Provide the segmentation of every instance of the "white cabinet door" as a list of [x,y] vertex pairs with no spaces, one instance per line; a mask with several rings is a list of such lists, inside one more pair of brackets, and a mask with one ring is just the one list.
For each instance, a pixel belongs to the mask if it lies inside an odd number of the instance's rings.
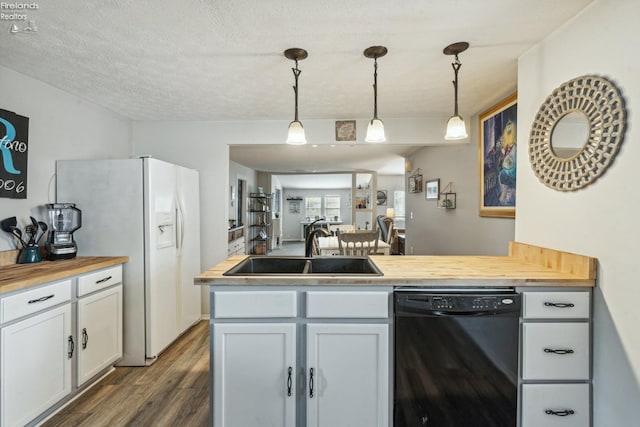
[[123,325],[122,284],[109,289],[78,300],[77,307],[78,313],[77,330],[78,386],[80,386],[104,369],[122,357]]
[[233,427],[264,426],[295,427],[296,373],[296,324],[214,324],[213,329],[213,427]]
[[307,362],[306,366],[307,388],[305,392],[307,396],[307,427],[387,427],[389,423],[389,347],[388,324],[308,324],[307,329]]
[[0,391],[1,400],[0,405],[1,423],[3,427],[23,426],[71,392],[71,362],[72,358],[71,329],[71,304],[66,304],[1,329],[0,375],[2,387]]

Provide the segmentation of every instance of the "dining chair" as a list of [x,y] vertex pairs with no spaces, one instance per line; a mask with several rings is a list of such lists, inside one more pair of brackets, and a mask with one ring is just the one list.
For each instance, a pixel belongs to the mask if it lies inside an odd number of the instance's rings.
[[392,218],[383,215],[379,215],[377,218],[378,225],[380,232],[380,239],[386,243],[391,245],[393,240],[393,236],[394,232],[393,227],[394,222]]
[[338,233],[338,243],[340,254],[348,256],[366,256],[377,253],[378,245],[378,231],[371,231],[369,232],[343,233]]

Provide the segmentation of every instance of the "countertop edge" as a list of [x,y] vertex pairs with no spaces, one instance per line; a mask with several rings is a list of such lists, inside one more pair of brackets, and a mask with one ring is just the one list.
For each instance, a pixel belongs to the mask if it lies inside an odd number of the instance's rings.
[[224,272],[248,256],[244,255],[230,257],[194,278],[195,285],[223,286],[227,285],[276,286],[284,286],[297,285],[301,286],[336,285],[373,286],[400,286],[485,287],[489,286],[506,287],[595,287],[596,281],[597,259],[591,257],[510,241],[508,256],[370,256],[384,274],[380,276],[342,276],[338,275],[316,276],[312,275],[278,276],[223,276]]
[[78,257],[69,260],[47,261],[43,261],[33,264],[17,264],[0,267],[0,295],[6,294],[12,292],[22,290],[45,283],[81,274],[90,271],[106,268],[111,266],[128,262],[129,256],[115,256],[111,257],[103,256],[101,257]]

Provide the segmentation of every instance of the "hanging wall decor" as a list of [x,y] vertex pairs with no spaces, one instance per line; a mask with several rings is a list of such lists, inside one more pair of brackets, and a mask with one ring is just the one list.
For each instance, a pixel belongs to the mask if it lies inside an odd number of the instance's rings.
[[529,157],[532,169],[540,181],[550,188],[560,191],[574,191],[589,185],[601,176],[612,163],[624,139],[626,120],[626,113],[623,98],[614,83],[603,77],[592,75],[585,75],[565,82],[553,91],[542,104],[534,120],[530,134],[529,145]]
[[408,192],[413,193],[418,193],[422,192],[422,180],[423,176],[422,176],[420,168],[418,168],[413,174],[408,177]]
[[517,136],[517,95],[513,94],[479,115],[479,180],[480,202],[479,215],[485,217],[499,217],[514,218],[516,202]]
[[6,110],[0,109],[0,156],[2,160],[2,167],[0,167],[0,197],[6,198],[23,199],[27,199],[27,176],[28,142],[29,118],[17,114]]

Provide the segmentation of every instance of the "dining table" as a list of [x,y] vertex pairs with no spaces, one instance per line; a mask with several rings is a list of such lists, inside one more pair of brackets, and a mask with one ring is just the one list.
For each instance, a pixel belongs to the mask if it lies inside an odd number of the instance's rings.
[[[321,237],[319,235],[318,239],[318,249],[321,255],[340,255],[339,245],[337,236],[333,236]],[[378,246],[376,254],[383,255],[390,255],[391,245],[382,240],[378,239]]]

